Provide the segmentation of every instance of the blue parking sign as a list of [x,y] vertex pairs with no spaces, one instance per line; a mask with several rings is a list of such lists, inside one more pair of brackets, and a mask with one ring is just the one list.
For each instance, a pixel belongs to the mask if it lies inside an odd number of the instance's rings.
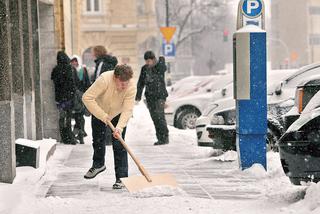
[[254,18],[259,16],[262,12],[263,4],[261,1],[262,0],[244,0],[242,7],[242,12],[243,10],[244,15],[250,18]]
[[162,51],[164,56],[167,57],[175,57],[176,50],[175,45],[173,42],[168,43],[164,42],[163,41],[162,47]]

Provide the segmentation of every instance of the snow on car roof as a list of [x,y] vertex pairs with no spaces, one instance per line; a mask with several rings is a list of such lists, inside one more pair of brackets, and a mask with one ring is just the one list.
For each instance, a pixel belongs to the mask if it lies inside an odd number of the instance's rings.
[[182,79],[172,86],[171,92],[169,93],[170,99],[173,98],[182,97],[190,95],[196,93],[206,93],[207,89],[211,89],[211,85],[214,81],[214,80],[219,78],[221,76],[219,75],[211,75],[207,76],[192,76]]

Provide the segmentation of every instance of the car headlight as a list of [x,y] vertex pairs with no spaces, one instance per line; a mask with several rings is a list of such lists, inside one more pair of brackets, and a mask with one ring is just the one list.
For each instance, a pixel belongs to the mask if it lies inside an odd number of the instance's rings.
[[225,123],[224,118],[222,116],[218,115],[213,115],[211,119],[211,125],[224,125]]

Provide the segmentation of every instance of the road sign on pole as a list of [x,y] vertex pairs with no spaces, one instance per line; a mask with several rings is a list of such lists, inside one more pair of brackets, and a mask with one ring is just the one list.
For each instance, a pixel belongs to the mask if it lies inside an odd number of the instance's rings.
[[162,34],[164,39],[165,39],[166,43],[170,43],[170,41],[171,41],[176,30],[176,27],[160,27],[160,30]]
[[167,43],[163,42],[162,47],[162,51],[164,56],[167,57],[175,57],[176,50],[175,48],[175,44],[173,42]]
[[265,9],[263,0],[241,0],[238,7],[238,9],[237,30],[247,25],[255,25],[259,27],[264,30],[265,28]]

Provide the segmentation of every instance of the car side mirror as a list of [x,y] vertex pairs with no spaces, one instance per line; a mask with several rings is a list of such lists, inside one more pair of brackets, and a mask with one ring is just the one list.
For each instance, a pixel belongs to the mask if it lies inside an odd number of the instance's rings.
[[224,88],[221,90],[222,97],[223,96],[227,95],[226,94],[226,90],[228,89]]
[[275,92],[276,95],[280,95],[282,93],[283,81],[281,81],[279,85],[276,87]]

